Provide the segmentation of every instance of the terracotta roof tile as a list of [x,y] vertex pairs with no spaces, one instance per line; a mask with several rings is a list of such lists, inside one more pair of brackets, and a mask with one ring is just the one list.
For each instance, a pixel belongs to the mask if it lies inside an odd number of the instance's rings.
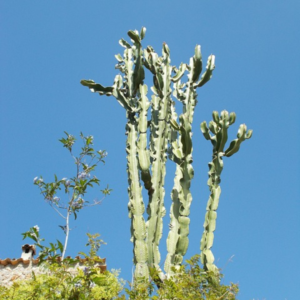
[[[10,259],[11,258],[7,258],[3,260],[0,260],[0,265],[1,265],[5,266],[10,264],[16,266],[14,265],[19,265],[17,264],[22,263],[26,265],[30,263],[30,260],[25,260],[22,258],[14,259],[16,258]],[[32,262],[33,264],[37,264],[39,260],[37,259],[33,259]]]
[[[30,260],[26,260],[22,258],[14,259],[16,258],[10,259],[11,258],[7,258],[3,260],[0,259],[0,265],[1,265],[5,266],[10,264],[14,266],[18,265],[18,264],[22,263],[25,265],[26,265],[30,264]],[[106,269],[106,259],[104,258],[103,257],[102,262],[99,266],[99,268],[103,271],[107,270]],[[90,259],[88,258],[82,258],[78,256],[74,257],[79,260],[79,263],[83,263],[88,261]],[[34,265],[38,264],[39,260],[38,258],[36,259],[32,259],[32,264]],[[58,256],[57,261],[61,261],[61,257],[59,257]],[[72,258],[69,256],[65,258]]]

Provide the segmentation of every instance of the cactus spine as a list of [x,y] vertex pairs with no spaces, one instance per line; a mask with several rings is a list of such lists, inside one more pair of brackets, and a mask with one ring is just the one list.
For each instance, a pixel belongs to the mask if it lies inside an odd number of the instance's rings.
[[[216,228],[217,211],[221,191],[220,184],[221,180],[220,176],[223,169],[223,161],[222,157],[225,156],[229,157],[238,151],[242,141],[249,139],[252,135],[252,129],[247,132],[247,128],[245,124],[240,125],[237,136],[237,139],[233,140],[227,150],[223,151],[228,138],[227,132],[230,125],[232,125],[235,121],[236,117],[235,113],[229,113],[225,110],[220,113],[220,117],[217,111],[213,111],[213,121],[210,122],[208,128],[206,122],[201,123],[200,127],[204,137],[212,142],[213,148],[212,162],[209,163],[209,178],[207,183],[210,190],[210,194],[206,209],[205,221],[203,226],[204,230],[201,241],[200,246],[201,253],[200,258],[205,270],[212,271],[218,274],[218,269],[214,264],[214,257],[211,249],[213,245],[214,237],[214,232]],[[214,134],[214,136],[210,136],[210,132]]]

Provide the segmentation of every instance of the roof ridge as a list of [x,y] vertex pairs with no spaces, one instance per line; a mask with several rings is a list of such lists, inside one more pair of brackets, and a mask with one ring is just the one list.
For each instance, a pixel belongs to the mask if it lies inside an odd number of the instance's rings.
[[[18,259],[12,258],[7,258],[3,260],[0,259],[0,265],[1,265],[5,266],[9,264],[14,265],[18,265],[16,264],[22,263],[26,265],[32,262],[33,265],[38,264],[39,260],[39,258],[30,260],[31,259],[27,259],[19,258]],[[78,259],[80,263],[83,263],[90,260],[92,259],[88,257],[82,258],[79,256],[75,256],[75,259]],[[102,264],[106,265],[106,258],[96,257],[102,260]],[[60,260],[61,262],[61,256],[60,256],[55,259],[59,262]],[[69,259],[72,257],[70,256],[65,257]],[[49,260],[52,257],[48,257]]]

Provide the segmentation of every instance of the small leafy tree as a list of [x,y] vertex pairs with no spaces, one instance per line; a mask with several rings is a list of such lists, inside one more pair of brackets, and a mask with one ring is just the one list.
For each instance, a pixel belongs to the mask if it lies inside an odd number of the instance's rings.
[[[65,224],[59,226],[65,232],[65,239],[64,244],[58,241],[58,245],[51,245],[52,251],[58,248],[62,252],[61,256],[64,260],[68,242],[70,230],[70,217],[73,215],[76,221],[78,212],[82,209],[88,207],[99,205],[103,199],[97,200],[90,202],[85,199],[88,187],[92,187],[100,184],[100,180],[95,175],[91,176],[100,162],[105,164],[105,157],[107,156],[107,152],[102,150],[96,151],[93,147],[93,136],[84,136],[81,132],[80,137],[83,141],[83,145],[78,156],[73,155],[73,147],[76,140],[74,136],[65,132],[66,137],[59,140],[67,150],[68,149],[75,162],[76,168],[75,176],[70,178],[64,178],[60,180],[54,174],[54,182],[45,183],[42,177],[34,177],[34,184],[38,186],[46,202],[65,220]],[[41,247],[40,241],[38,239],[38,227],[32,227],[28,233],[23,234],[24,238],[29,237],[36,237],[37,246]],[[63,188],[67,200],[63,201],[57,194]],[[111,190],[107,187],[100,191],[105,197],[110,194]],[[47,255],[45,251],[43,255]]]

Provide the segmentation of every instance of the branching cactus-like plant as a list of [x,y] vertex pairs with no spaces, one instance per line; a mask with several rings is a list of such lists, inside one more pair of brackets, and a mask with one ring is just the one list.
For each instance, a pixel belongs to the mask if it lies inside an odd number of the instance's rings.
[[[122,39],[118,42],[124,49],[123,56],[119,54],[115,56],[118,62],[116,66],[122,74],[115,77],[114,84],[108,88],[89,80],[82,80],[81,84],[88,87],[92,92],[96,92],[101,95],[114,96],[125,110],[127,119],[126,129],[127,139],[126,143],[129,201],[128,206],[129,216],[131,220],[131,239],[134,245],[135,280],[149,278],[150,270],[155,269],[160,281],[172,275],[173,270],[180,267],[189,244],[189,217],[192,198],[190,188],[194,173],[192,165],[192,125],[194,112],[197,101],[197,88],[201,87],[211,79],[215,64],[215,58],[213,54],[208,57],[206,69],[202,75],[202,60],[201,49],[198,44],[195,48],[195,53],[188,64],[182,63],[178,68],[171,65],[170,52],[167,44],[163,43],[161,57],[149,46],[144,50],[141,44],[147,30],[143,27],[140,32],[136,31],[129,31],[128,35],[131,40],[131,44]],[[165,272],[161,271],[159,246],[163,228],[163,218],[166,213],[164,201],[165,195],[164,187],[166,172],[166,163],[168,158],[176,164],[176,170],[173,189],[171,194],[172,202],[170,210],[170,229],[167,241],[167,248],[168,252],[164,266]],[[148,98],[148,87],[144,82],[146,68],[153,77],[152,96]],[[142,195],[142,185],[148,192],[148,198],[146,211],[148,216],[147,221],[144,217],[145,213],[145,202]],[[182,104],[182,112],[178,118],[172,96]],[[187,82],[180,81],[187,72]]]
[[213,120],[210,122],[208,128],[205,121],[201,123],[200,127],[203,134],[206,139],[211,141],[213,148],[212,162],[209,163],[209,178],[207,183],[210,190],[210,196],[207,204],[204,225],[203,224],[204,230],[201,241],[200,247],[201,253],[200,258],[205,270],[213,271],[215,274],[218,270],[214,263],[214,257],[211,249],[213,245],[214,237],[214,233],[216,226],[217,211],[221,191],[220,184],[221,180],[220,176],[223,169],[223,161],[222,157],[230,157],[239,150],[241,144],[245,139],[249,139],[252,135],[252,129],[247,132],[247,128],[245,124],[240,125],[236,139],[232,141],[226,151],[224,148],[228,138],[228,133],[227,133],[229,126],[235,122],[236,116],[233,112],[229,114],[226,110],[221,112],[220,117],[217,111],[213,111]]

